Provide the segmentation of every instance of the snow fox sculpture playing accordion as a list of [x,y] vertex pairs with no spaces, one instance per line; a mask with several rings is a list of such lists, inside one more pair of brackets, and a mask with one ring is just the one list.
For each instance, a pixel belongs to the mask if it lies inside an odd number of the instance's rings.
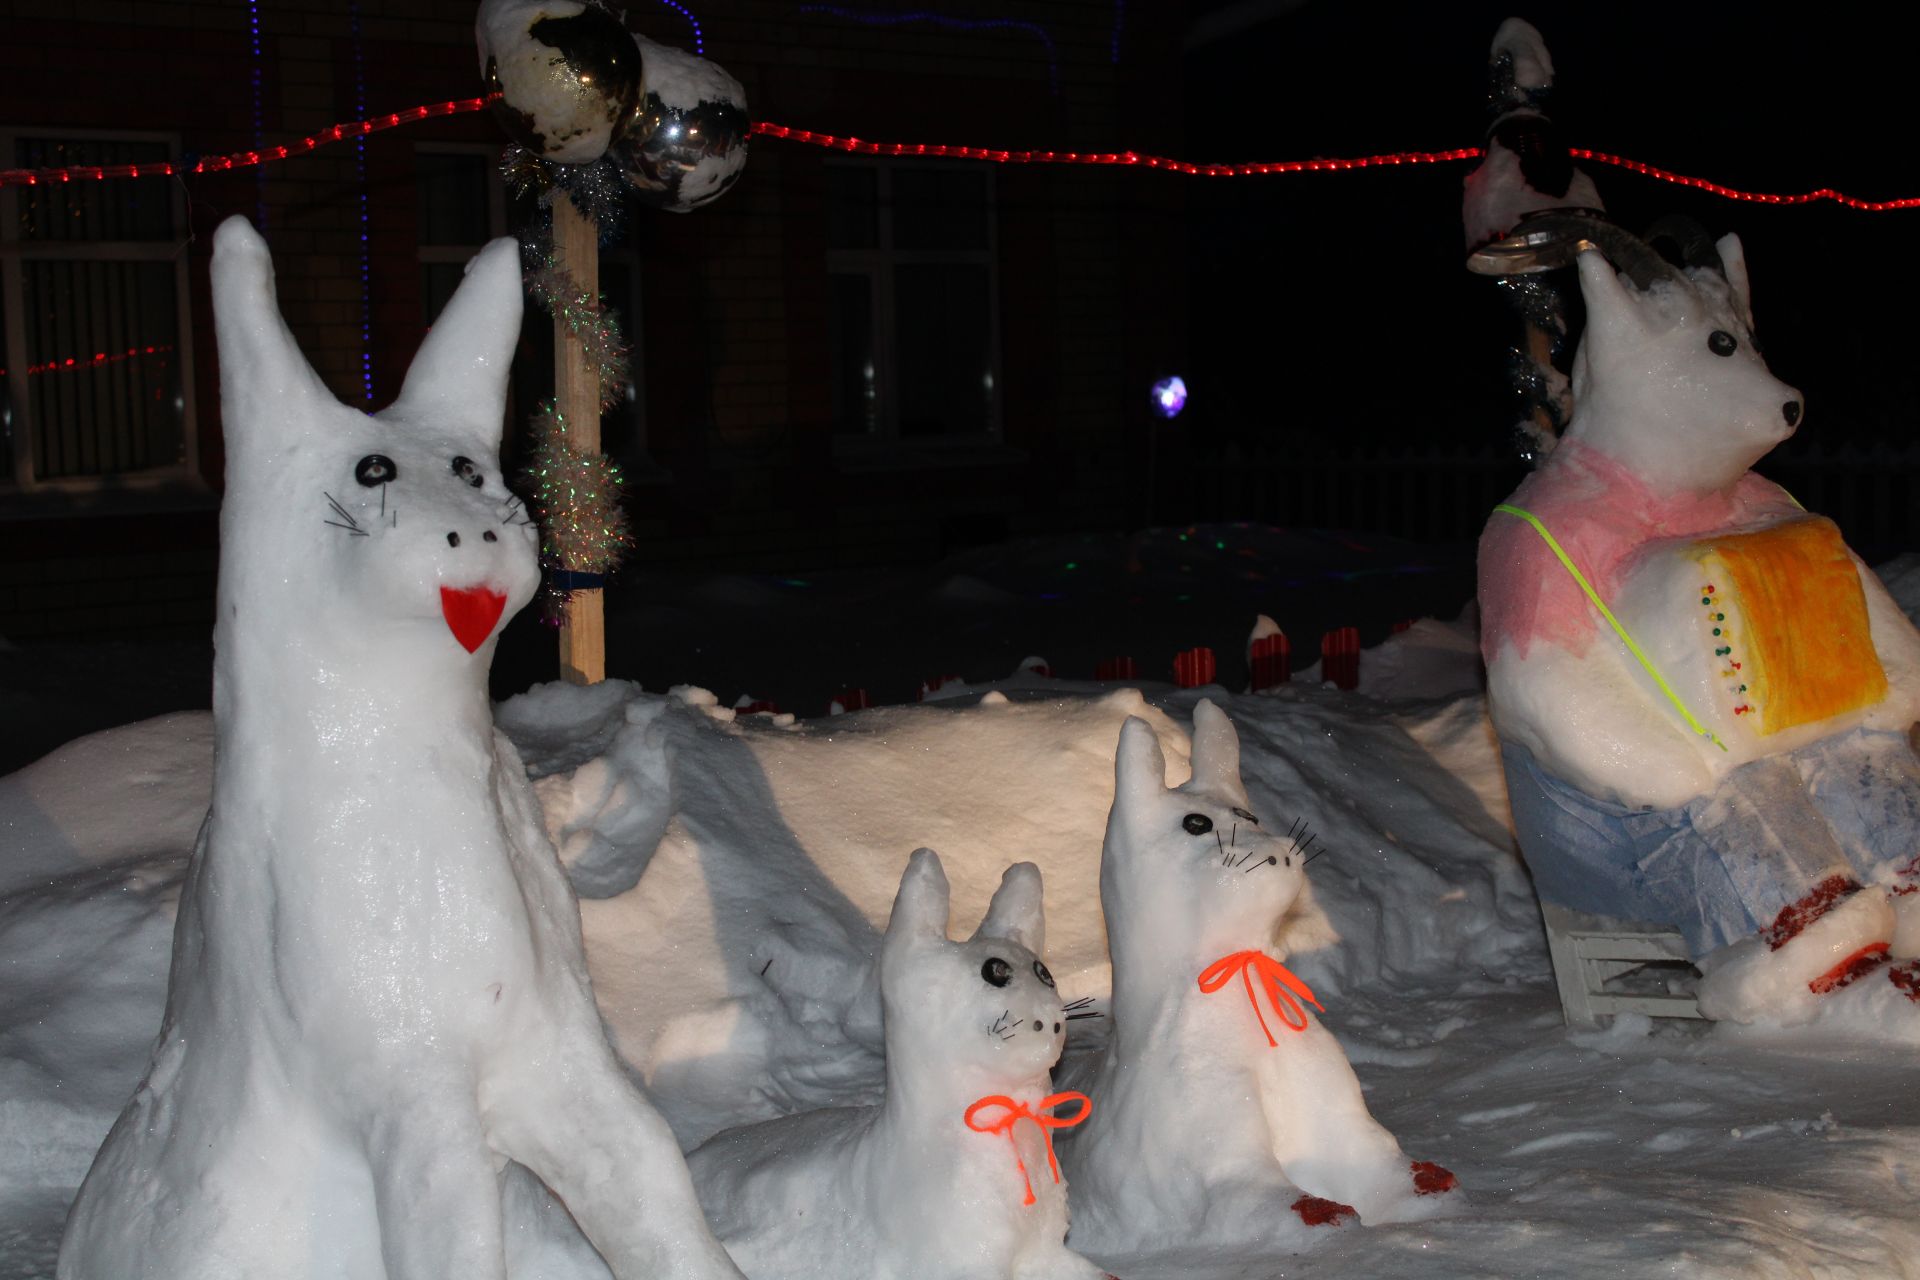
[[1810,1014],[1814,999],[1883,961],[1920,952],[1920,897],[1911,895],[1920,840],[1920,772],[1907,734],[1920,712],[1920,636],[1829,521],[1804,511],[1787,492],[1748,469],[1801,422],[1802,397],[1770,373],[1754,342],[1749,283],[1740,241],[1674,222],[1649,244],[1586,212],[1556,211],[1526,219],[1513,235],[1480,251],[1495,269],[1536,270],[1576,260],[1588,318],[1573,372],[1573,416],[1562,441],[1489,521],[1480,546],[1479,592],[1492,714],[1503,745],[1517,828],[1542,899],[1580,911],[1675,926],[1710,972],[1700,997],[1711,1016],[1751,1019],[1767,1008],[1788,1022]]

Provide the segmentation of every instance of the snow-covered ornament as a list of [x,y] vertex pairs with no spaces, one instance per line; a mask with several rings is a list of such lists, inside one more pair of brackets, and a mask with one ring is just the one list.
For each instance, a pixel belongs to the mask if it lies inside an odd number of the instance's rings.
[[607,1043],[588,981],[577,908],[516,749],[493,726],[486,679],[501,621],[528,601],[537,583],[534,528],[503,481],[497,459],[509,369],[522,315],[519,249],[505,238],[483,248],[413,360],[398,401],[372,416],[337,402],[304,358],[278,312],[267,244],[237,217],[216,233],[212,284],[227,450],[216,633],[214,793],[179,903],[165,1018],[147,1073],[101,1147],[66,1224],[58,1275],[76,1280],[184,1280],[189,1277],[445,1276],[505,1280],[500,1162],[519,1161],[551,1189],[618,1274],[733,1280],[740,1276],[704,1224],[680,1152],[662,1118],[627,1079]]
[[1489,521],[1480,545],[1479,598],[1492,718],[1502,740],[1516,826],[1542,899],[1576,910],[1677,928],[1710,974],[1701,1005],[1718,1017],[1804,1020],[1854,963],[1877,947],[1898,957],[1920,951],[1920,903],[1912,854],[1920,845],[1920,767],[1905,733],[1920,715],[1920,635],[1829,521],[1807,514],[1786,491],[1748,470],[1802,421],[1802,396],[1770,373],[1754,342],[1750,287],[1741,242],[1669,219],[1645,242],[1590,214],[1538,212],[1480,254],[1542,271],[1575,260],[1589,320],[1573,363],[1572,418],[1559,445]]
[[614,150],[613,158],[625,168],[629,184],[643,201],[673,212],[687,212],[722,196],[738,179],[746,164],[750,126],[744,88],[716,63],[635,35],[634,41],[644,61],[646,85],[636,124]]
[[727,1247],[753,1280],[846,1280],[850,1277],[925,1280],[1102,1280],[1103,1270],[1065,1247],[1068,1196],[1053,1153],[1053,1137],[1088,1115],[1085,1095],[1052,1093],[1049,1073],[1064,1044],[1065,1011],[1045,963],[1041,881],[1038,869],[1026,862],[1009,867],[976,934],[964,944],[948,940],[949,887],[937,855],[924,848],[911,855],[877,960],[887,1058],[885,1096],[879,1106],[815,1111],[721,1133],[691,1154],[689,1162],[700,1196]]
[[571,166],[596,161],[633,124],[642,89],[643,64],[619,18],[594,0],[483,0],[476,22],[480,66],[490,91],[500,94],[494,109],[512,139],[546,160]]
[[1307,985],[1268,952],[1277,926],[1302,897],[1310,842],[1299,829],[1269,829],[1253,812],[1240,775],[1238,736],[1225,714],[1205,699],[1195,706],[1191,780],[1175,790],[1164,786],[1165,759],[1152,726],[1133,716],[1122,725],[1115,766],[1115,793],[1101,864],[1101,897],[1113,968],[1112,1037],[1085,1077],[1085,1087],[1102,1105],[1062,1144],[1061,1157],[1074,1185],[1074,1246],[1101,1254],[1260,1239],[1357,1214],[1364,1223],[1406,1221],[1436,1213],[1455,1179],[1438,1165],[1412,1161],[1370,1114],[1343,1050],[1305,1007],[1319,1005]]
[[1463,222],[1469,251],[1509,231],[1525,213],[1552,208],[1602,209],[1601,199],[1591,179],[1576,166],[1546,111],[1554,83],[1554,65],[1539,31],[1520,18],[1508,18],[1496,32],[1489,54],[1489,120],[1482,161],[1464,181]]

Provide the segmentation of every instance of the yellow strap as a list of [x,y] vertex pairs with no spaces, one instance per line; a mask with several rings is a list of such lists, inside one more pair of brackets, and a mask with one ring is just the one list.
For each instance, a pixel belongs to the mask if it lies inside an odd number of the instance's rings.
[[1519,517],[1531,525],[1578,584],[1587,597],[1695,733],[1707,738],[1724,751],[1729,750],[1712,731],[1703,725],[1669,684],[1643,649],[1618,620],[1568,554],[1539,519],[1530,512],[1512,505],[1502,503],[1494,511]]

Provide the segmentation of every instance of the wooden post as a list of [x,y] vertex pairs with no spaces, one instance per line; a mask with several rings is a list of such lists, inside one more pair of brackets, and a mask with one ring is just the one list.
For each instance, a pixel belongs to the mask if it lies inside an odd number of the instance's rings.
[[[600,451],[600,399],[598,374],[573,333],[557,314],[554,320],[555,403],[565,425],[566,442],[574,450],[591,455]],[[571,591],[559,635],[559,665],[561,677],[571,684],[593,684],[605,679],[604,593],[598,588]],[[553,203],[554,245],[557,262],[578,287],[590,295],[598,295],[598,229],[595,222],[580,212],[564,192],[559,192]]]

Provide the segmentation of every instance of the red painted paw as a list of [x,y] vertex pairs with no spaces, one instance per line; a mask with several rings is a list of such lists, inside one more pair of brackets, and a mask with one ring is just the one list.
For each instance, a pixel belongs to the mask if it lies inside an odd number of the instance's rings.
[[1906,963],[1893,965],[1887,970],[1890,981],[1913,1002],[1920,1003],[1920,961],[1911,961]]
[[1357,1217],[1357,1211],[1350,1206],[1322,1198],[1304,1194],[1290,1206],[1307,1226],[1321,1226],[1338,1225],[1347,1218]]
[[1415,1161],[1410,1164],[1416,1194],[1425,1196],[1444,1193],[1454,1190],[1458,1185],[1458,1179],[1451,1171],[1431,1161]]
[[1808,984],[1810,990],[1815,994],[1827,994],[1847,986],[1874,968],[1887,961],[1889,944],[1885,942],[1876,942],[1863,947]]

